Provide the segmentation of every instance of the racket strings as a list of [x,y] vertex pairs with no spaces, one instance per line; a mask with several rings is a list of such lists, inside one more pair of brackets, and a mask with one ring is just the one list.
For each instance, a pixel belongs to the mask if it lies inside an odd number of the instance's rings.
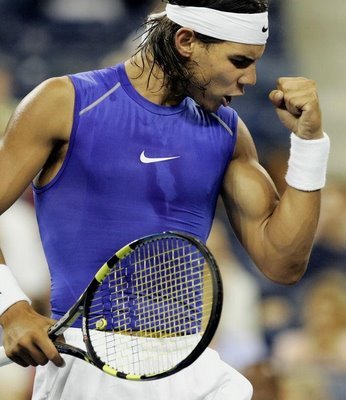
[[212,282],[209,266],[201,252],[194,246],[182,239],[168,238],[147,243],[137,248],[124,259],[119,261],[100,286],[94,296],[90,306],[90,314],[87,322],[91,344],[98,357],[114,369],[131,374],[155,374],[172,368],[189,355],[201,338],[210,317],[213,295]]

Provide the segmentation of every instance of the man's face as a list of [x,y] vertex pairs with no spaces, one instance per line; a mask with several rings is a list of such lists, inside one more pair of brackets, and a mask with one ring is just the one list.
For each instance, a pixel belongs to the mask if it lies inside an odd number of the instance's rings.
[[199,105],[209,112],[215,112],[221,105],[228,106],[233,96],[244,95],[244,85],[254,85],[256,82],[256,67],[255,63],[263,54],[265,47],[264,45],[247,45],[230,42],[225,42],[218,44],[213,44],[208,47],[197,40],[191,58],[191,68],[197,82],[206,87],[205,91],[199,89],[194,86],[190,90],[190,94]]

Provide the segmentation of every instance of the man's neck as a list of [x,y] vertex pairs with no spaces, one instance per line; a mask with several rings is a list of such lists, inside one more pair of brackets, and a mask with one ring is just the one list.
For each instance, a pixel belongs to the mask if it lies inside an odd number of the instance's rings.
[[125,69],[131,83],[138,93],[152,103],[165,106],[171,106],[179,104],[182,101],[183,97],[177,98],[164,83],[164,75],[162,70],[156,65],[152,66],[151,62],[141,58],[140,54],[138,54],[125,62]]

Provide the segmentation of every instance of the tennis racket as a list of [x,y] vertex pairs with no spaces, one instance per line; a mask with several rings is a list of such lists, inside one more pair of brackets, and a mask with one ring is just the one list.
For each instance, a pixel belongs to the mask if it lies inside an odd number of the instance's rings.
[[[48,333],[59,352],[85,360],[110,375],[131,380],[149,380],[162,378],[173,374],[192,364],[206,349],[216,331],[221,314],[223,294],[221,277],[216,263],[211,253],[200,240],[184,233],[171,231],[147,236],[136,240],[120,249],[101,267],[74,306],[58,321],[50,328]],[[68,344],[56,341],[58,337],[80,317],[82,318],[82,334],[86,351]],[[1,347],[0,366],[11,362]]]

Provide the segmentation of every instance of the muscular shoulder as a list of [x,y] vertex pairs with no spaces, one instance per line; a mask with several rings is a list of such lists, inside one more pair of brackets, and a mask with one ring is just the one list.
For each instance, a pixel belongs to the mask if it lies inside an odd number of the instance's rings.
[[[0,154],[0,174],[2,178],[0,185],[0,210],[4,210],[15,201],[34,178],[52,158],[52,154],[56,154],[59,149],[59,157],[62,158],[62,149],[67,147],[73,121],[74,99],[73,87],[68,78],[52,78],[39,85],[22,100],[16,109],[8,124],[5,132],[1,139]],[[59,166],[60,158],[54,165],[50,177],[54,174]],[[54,164],[50,161],[50,166]]]
[[240,161],[258,161],[258,158],[256,149],[251,135],[248,129],[242,120],[239,117],[238,121],[237,138],[237,142],[233,159]]
[[74,103],[74,88],[69,78],[65,76],[63,77],[51,78],[43,82],[39,85],[23,99],[18,108],[14,117],[27,120],[27,126],[35,128],[39,124],[41,128],[39,131],[44,131],[50,136],[52,140],[57,140],[68,141],[72,124]]
[[223,196],[226,206],[230,211],[236,203],[235,209],[247,216],[245,218],[258,218],[264,215],[268,209],[272,209],[271,205],[275,203],[278,197],[277,196],[276,190],[270,177],[263,167],[259,163],[258,157],[254,142],[249,131],[243,121],[239,119],[238,128],[238,137],[234,155],[225,174],[223,189]]

